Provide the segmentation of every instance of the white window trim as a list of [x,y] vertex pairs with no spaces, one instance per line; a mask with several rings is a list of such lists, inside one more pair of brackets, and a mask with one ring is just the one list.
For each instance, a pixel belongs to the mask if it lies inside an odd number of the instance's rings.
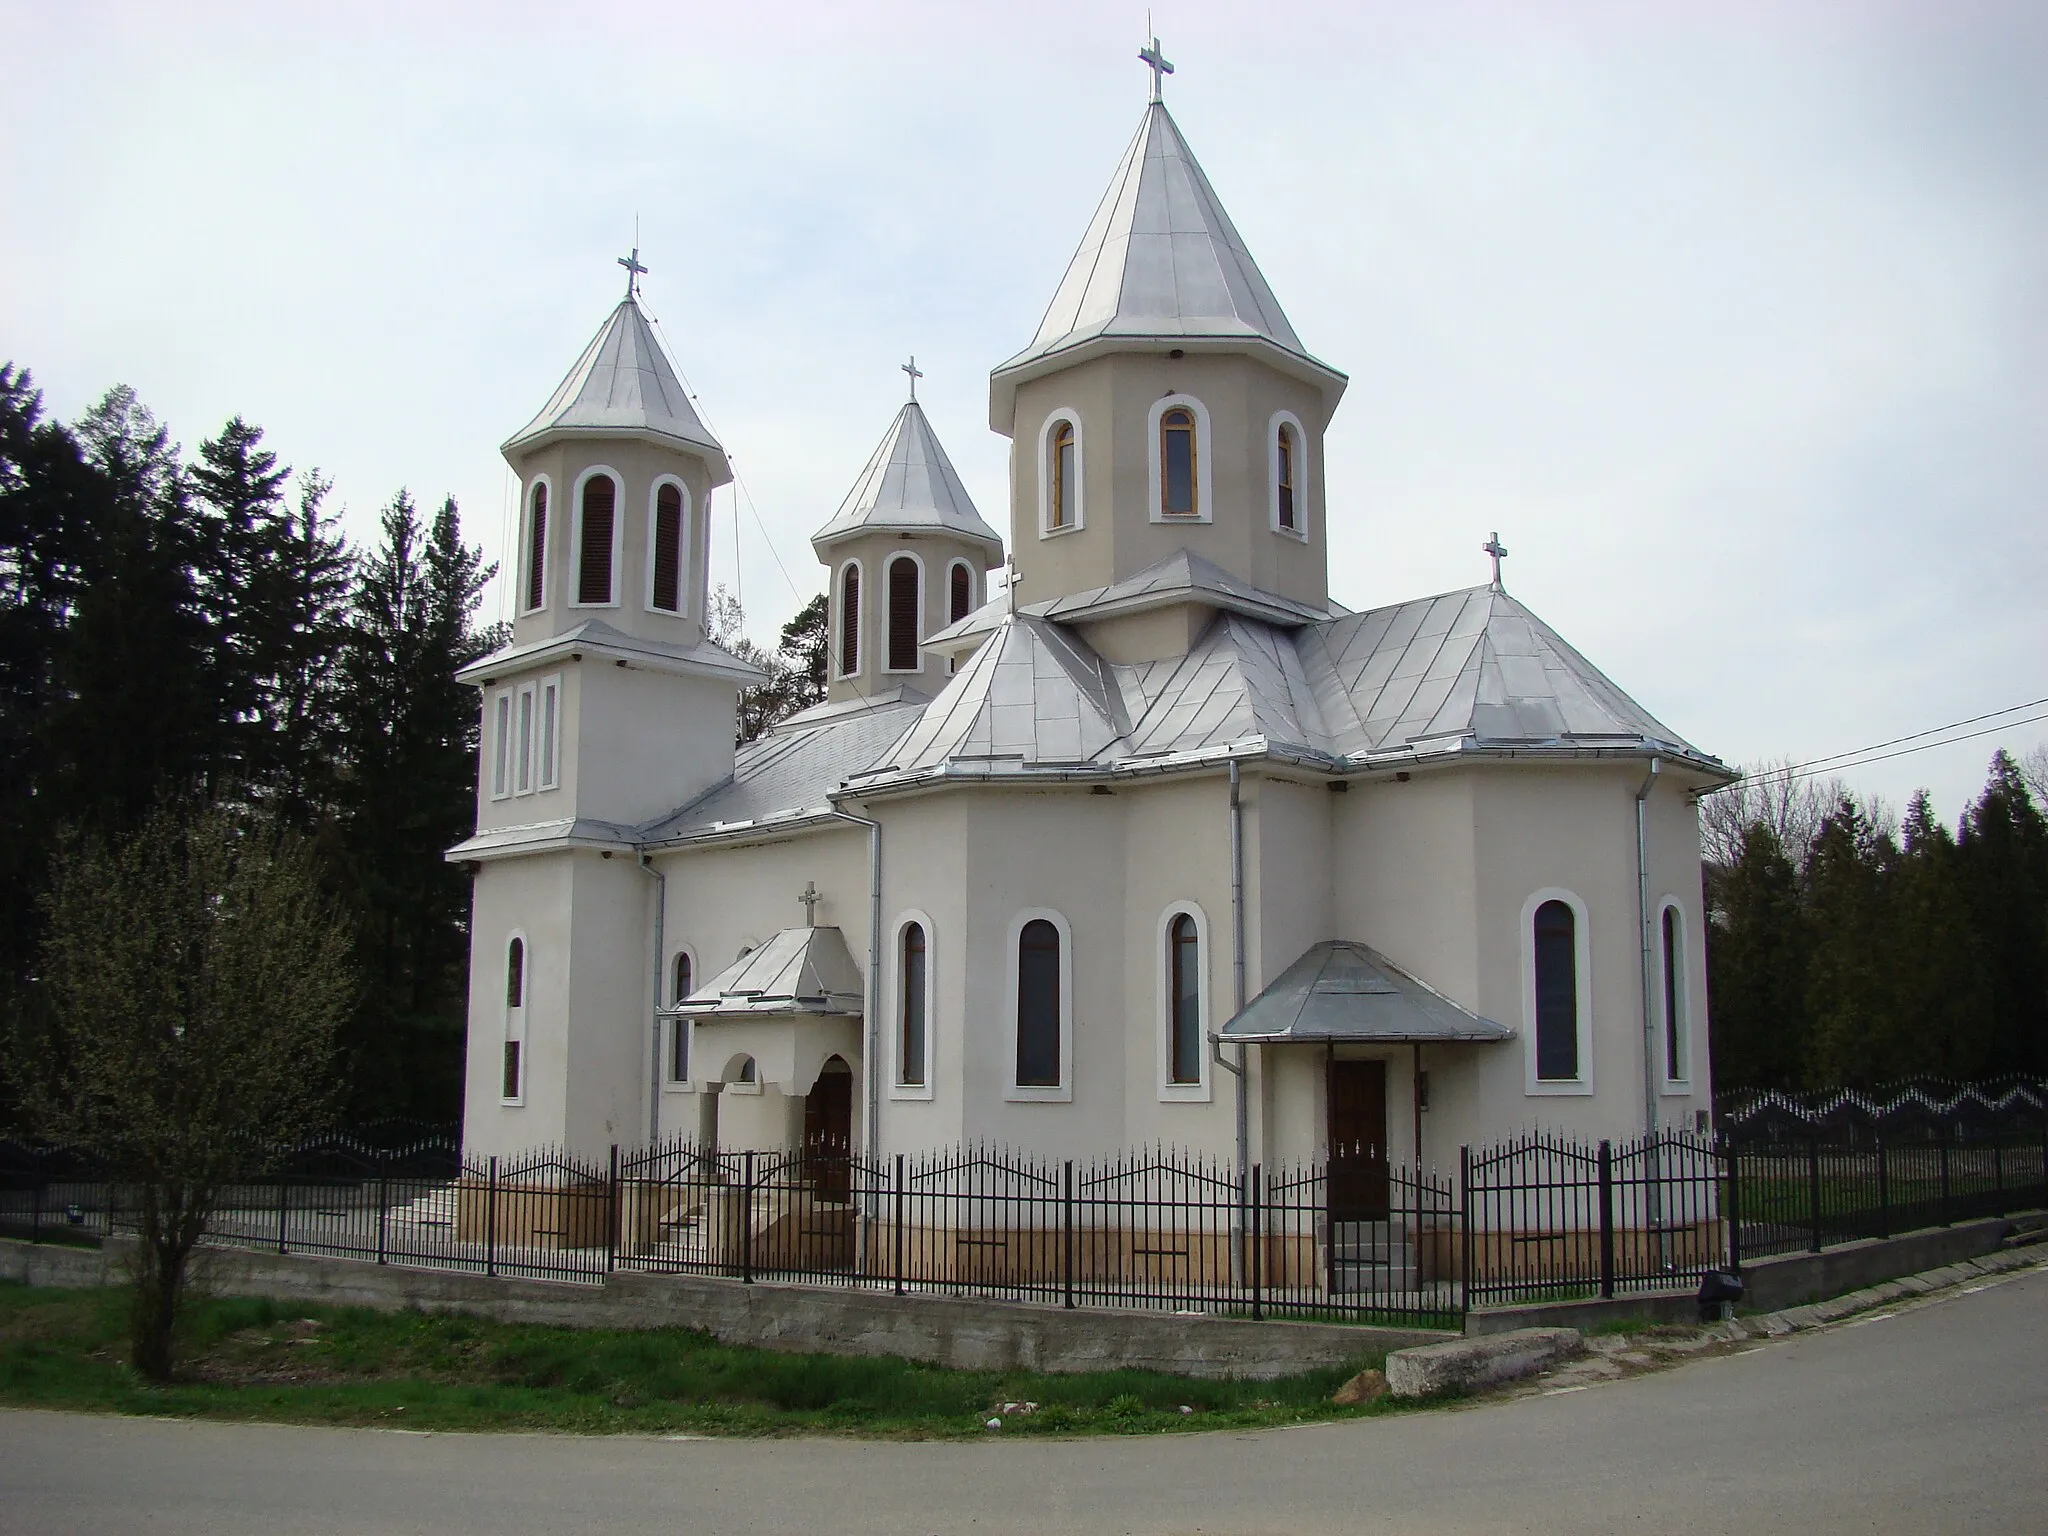
[[[1074,959],[1071,929],[1063,914],[1048,908],[1026,908],[1018,912],[1010,922],[1006,943],[1006,955],[1004,1099],[1013,1102],[1071,1102],[1073,1098],[1074,1065],[1073,1058],[1073,981]],[[1019,942],[1023,927],[1040,918],[1052,923],[1060,936],[1060,1082],[1054,1086],[1026,1086],[1015,1082],[1019,1036],[1018,997],[1019,967]]]
[[513,795],[525,796],[533,793],[539,768],[536,735],[536,725],[539,701],[535,682],[527,682],[514,689],[513,719],[514,726]]
[[513,741],[515,717],[513,713],[514,698],[512,689],[502,689],[493,694],[490,717],[493,731],[490,789],[490,797],[494,802],[511,798],[513,791]]
[[[533,949],[522,929],[515,929],[507,933],[499,948],[500,964],[496,977],[503,1021],[500,1050],[493,1066],[500,1090],[499,1101],[502,1107],[524,1107],[525,1090],[530,1074],[530,1060],[525,1017],[530,1007],[534,980]],[[504,1000],[511,944],[516,940],[521,945],[521,1005],[515,1008]],[[518,1095],[503,1096],[503,1045],[515,1042],[520,1045]]]
[[[624,526],[625,477],[609,465],[593,465],[582,471],[575,480],[572,495],[572,523],[569,553],[570,581],[567,608],[589,610],[617,609],[621,606],[621,579]],[[599,475],[608,475],[614,482],[614,526],[611,551],[610,600],[603,603],[585,603],[575,600],[581,589],[582,528],[584,489],[588,482]]]
[[[1197,397],[1184,394],[1170,394],[1155,402],[1148,412],[1146,434],[1149,518],[1154,524],[1195,525],[1212,523],[1214,511],[1210,417],[1206,407]],[[1196,489],[1197,512],[1193,514],[1169,514],[1164,511],[1160,429],[1163,414],[1176,407],[1187,407],[1194,413],[1196,425]]]
[[[682,1016],[675,1016],[666,1020],[667,1027],[662,1040],[663,1053],[661,1074],[663,1091],[669,1093],[692,1093],[696,1091],[694,1072],[696,1064],[696,1044],[693,1035],[688,1038],[686,1056],[692,1070],[692,1077],[677,1079],[672,1076],[675,1032],[693,1030],[693,1020]],[[675,961],[687,955],[690,963],[693,988],[700,978],[696,954],[691,946],[685,944],[673,947],[667,957],[662,977],[663,986],[671,993],[667,1005],[672,1008],[684,999],[674,995]]]
[[[559,790],[561,779],[561,751],[563,702],[564,694],[562,673],[542,677],[537,686],[534,718],[535,738],[535,784],[538,792]],[[548,705],[551,698],[553,703],[551,721]]]
[[[691,610],[689,599],[693,587],[690,579],[693,551],[692,532],[693,524],[691,491],[685,481],[671,472],[656,477],[649,491],[644,565],[645,569],[643,600],[645,611],[667,617],[688,617]],[[658,608],[654,603],[655,555],[659,496],[663,487],[674,485],[680,493],[680,519],[678,548],[677,609]]]
[[955,558],[948,563],[946,574],[946,588],[942,595],[947,625],[958,622],[951,614],[951,577],[954,570],[963,569],[967,572],[969,596],[967,615],[974,613],[981,605],[976,572],[973,565],[965,559]]
[[[1687,1097],[1691,1091],[1693,1048],[1690,987],[1692,969],[1691,928],[1683,905],[1675,896],[1662,897],[1655,911],[1654,945],[1657,958],[1657,1049],[1660,1062],[1659,1078],[1664,1095]],[[1683,1076],[1671,1076],[1665,1044],[1668,1022],[1665,1017],[1666,999],[1673,994],[1664,971],[1667,963],[1663,938],[1664,913],[1669,911],[1677,913],[1678,987],[1677,1052]]]
[[[547,555],[555,540],[559,519],[559,504],[551,476],[543,473],[535,475],[525,488],[519,521],[520,540],[518,570],[519,586],[516,611],[522,617],[543,611],[551,595]],[[534,490],[538,486],[547,490],[548,526],[544,529],[541,554],[541,602],[535,606],[526,606],[524,600],[531,586],[532,566],[531,522]]]
[[[909,909],[900,914],[893,925],[888,1006],[889,1072],[889,1098],[904,1101],[932,1101],[935,1096],[937,973],[936,952],[936,926],[929,915],[920,909]],[[901,1058],[901,1029],[903,1013],[903,936],[912,923],[921,925],[925,934],[924,1033],[923,1083],[915,1086],[898,1081]]]
[[750,1061],[755,1069],[752,1081],[743,1081],[734,1075],[714,1080],[720,1082],[722,1092],[747,1096],[759,1096],[763,1089],[758,1058],[747,1052],[735,1052],[727,1061],[722,1071],[731,1072],[734,1061]]
[[[1038,500],[1039,507],[1038,532],[1041,539],[1060,537],[1079,532],[1085,527],[1086,497],[1085,440],[1080,413],[1071,406],[1055,407],[1042,424],[1038,436],[1037,459]],[[1051,525],[1051,486],[1053,477],[1050,450],[1052,430],[1063,420],[1074,429],[1075,481],[1071,523],[1057,528]]]
[[[922,556],[914,550],[891,551],[882,561],[882,582],[884,606],[881,619],[883,633],[882,648],[883,674],[901,676],[922,673],[924,657],[922,647],[927,595],[927,574]],[[918,665],[908,668],[899,668],[889,665],[893,639],[893,600],[889,592],[892,570],[897,563],[907,559],[913,563],[917,572],[917,633],[914,637]]]
[[[1209,1103],[1213,1097],[1208,1039],[1212,1025],[1213,969],[1209,927],[1204,909],[1194,901],[1180,900],[1169,905],[1160,916],[1154,943],[1157,957],[1156,996],[1156,1080],[1160,1103]],[[1170,935],[1174,920],[1184,913],[1195,921],[1200,969],[1200,990],[1198,1000],[1198,1030],[1200,1037],[1197,1082],[1176,1084],[1172,1078],[1172,971]]]
[[[1524,903],[1519,922],[1522,980],[1525,1057],[1525,1093],[1529,1096],[1590,1096],[1594,1093],[1590,939],[1587,905],[1574,892],[1549,886],[1533,892]],[[1537,1028],[1535,954],[1533,920],[1538,908],[1552,899],[1563,901],[1574,913],[1575,961],[1579,1076],[1573,1079],[1540,1079],[1537,1075]]]
[[[831,593],[831,621],[828,633],[830,675],[836,680],[858,678],[868,658],[864,630],[872,607],[873,595],[862,560],[854,556],[841,562],[834,572]],[[844,653],[842,638],[843,624],[844,573],[850,566],[858,574],[859,610],[856,616],[856,666],[850,671],[840,669]]]
[[[1298,417],[1290,411],[1282,410],[1273,414],[1268,427],[1269,464],[1268,477],[1270,526],[1272,533],[1306,543],[1309,538],[1309,464],[1308,437]],[[1294,432],[1296,445],[1294,494],[1296,527],[1290,530],[1281,525],[1279,497],[1279,455],[1280,433],[1284,426]]]

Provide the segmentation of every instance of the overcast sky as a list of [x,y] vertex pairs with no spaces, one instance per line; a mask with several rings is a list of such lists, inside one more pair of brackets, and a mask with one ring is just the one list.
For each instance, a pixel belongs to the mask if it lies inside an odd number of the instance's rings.
[[[1333,596],[1364,608],[1483,581],[1489,531],[1509,545],[1508,587],[1677,732],[1729,761],[1834,753],[2048,694],[2048,7],[2037,3],[1354,3],[1324,8],[1154,0],[1173,112],[1308,349],[1352,378],[1327,442]],[[1143,109],[1142,6],[1028,4],[127,5],[0,0],[11,147],[0,166],[0,353],[32,369],[59,418],[129,382],[189,449],[239,411],[293,464],[329,472],[359,538],[396,488],[459,499],[470,535],[498,556],[512,508],[497,444],[536,411],[617,299],[637,217],[646,302],[744,485],[716,500],[714,576],[740,590],[758,639],[824,583],[807,538],[835,509],[902,399],[901,360],[916,352],[927,410],[986,518],[1007,534],[1006,442],[987,430],[987,370],[1027,343]],[[1952,820],[2000,740],[2020,750],[2048,739],[2041,723],[1856,771],[1852,782],[1898,803],[1923,783]]]

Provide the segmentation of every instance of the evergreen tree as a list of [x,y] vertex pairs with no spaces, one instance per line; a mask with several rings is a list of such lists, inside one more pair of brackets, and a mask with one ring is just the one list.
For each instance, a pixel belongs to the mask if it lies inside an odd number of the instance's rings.
[[1893,1075],[1938,1077],[1960,1082],[1982,1075],[1990,1058],[1990,1013],[1980,946],[1965,905],[1956,840],[1934,816],[1924,789],[1913,797],[1906,814],[1892,906],[1894,931],[1889,950],[1894,990],[1886,1033],[1894,1043]]
[[1902,1060],[1896,1039],[1894,920],[1888,897],[1898,851],[1851,797],[1845,796],[1817,833],[1806,867],[1806,913],[1812,937],[1806,992],[1812,1034],[1804,1066],[1809,1087],[1871,1086],[1901,1075]]
[[274,644],[275,566],[280,555],[283,489],[290,473],[262,443],[261,430],[235,415],[217,437],[203,442],[188,478],[201,538],[200,596],[213,630],[214,693],[222,716],[223,776],[260,797],[275,775],[270,748],[273,727],[262,682]]
[[1769,826],[1757,821],[1746,829],[1735,861],[1715,880],[1713,917],[1707,933],[1713,1077],[1720,1088],[1792,1088],[1800,1085],[1808,1038],[1806,991],[1808,938],[1795,867]]
[[2014,760],[2001,749],[1992,761],[1985,789],[1963,817],[1956,858],[1968,916],[1982,946],[1991,1038],[1984,1069],[2048,1075],[2048,828]]

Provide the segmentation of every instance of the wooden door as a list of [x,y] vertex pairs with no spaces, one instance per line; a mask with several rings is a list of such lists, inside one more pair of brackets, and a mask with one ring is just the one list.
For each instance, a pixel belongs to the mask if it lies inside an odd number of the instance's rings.
[[1332,1220],[1382,1220],[1389,1215],[1389,1176],[1387,1156],[1387,1075],[1384,1061],[1344,1061],[1331,1059],[1327,1065],[1328,1138],[1329,1152],[1328,1192]]
[[821,1199],[842,1202],[849,1198],[853,1087],[853,1075],[841,1065],[837,1072],[832,1069],[834,1062],[822,1073],[805,1099],[803,1146],[805,1173]]

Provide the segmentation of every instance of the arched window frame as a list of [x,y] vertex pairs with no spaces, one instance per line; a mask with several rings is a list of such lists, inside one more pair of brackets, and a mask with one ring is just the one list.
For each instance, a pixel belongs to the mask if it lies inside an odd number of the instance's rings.
[[[946,604],[947,624],[955,623],[973,613],[979,605],[975,568],[967,560],[956,558],[949,562],[947,570]],[[967,599],[964,612],[956,613],[953,598],[954,579],[957,574],[965,574]]]
[[[907,1101],[931,1101],[935,1096],[937,997],[937,959],[936,926],[927,912],[910,908],[899,915],[892,928],[888,1008],[890,1051],[890,1098]],[[912,926],[921,926],[924,936],[924,1044],[922,1082],[916,1085],[902,1082],[902,1034],[905,1015],[904,943],[906,934]]]
[[[1195,396],[1172,393],[1154,402],[1148,413],[1146,435],[1150,520],[1158,524],[1207,524],[1213,521],[1212,453],[1210,418],[1206,406]],[[1164,512],[1164,495],[1162,418],[1174,408],[1186,408],[1194,415],[1196,438],[1195,488],[1196,512],[1189,514]]]
[[742,1095],[757,1096],[763,1091],[757,1059],[750,1053],[740,1052],[733,1055],[726,1064],[722,1080],[723,1092]]
[[[1204,909],[1193,901],[1177,901],[1161,912],[1154,945],[1158,959],[1156,981],[1156,1076],[1159,1102],[1210,1102],[1213,1095],[1208,1037],[1212,1026],[1214,961],[1210,941],[1210,930]],[[1200,970],[1197,1030],[1202,1038],[1198,1052],[1198,1078],[1192,1083],[1180,1083],[1173,1080],[1173,929],[1176,919],[1185,915],[1194,921]]]
[[[572,493],[572,526],[569,567],[568,607],[587,610],[616,609],[621,606],[621,578],[624,523],[624,476],[610,465],[589,466],[576,477]],[[610,477],[614,487],[614,507],[608,591],[609,599],[601,604],[578,601],[582,586],[584,491],[589,482],[601,475]]]
[[[506,1107],[522,1107],[525,1102],[525,1088],[530,1065],[526,1048],[526,1016],[529,1011],[534,978],[532,948],[522,930],[515,929],[507,935],[501,954],[504,987],[501,993],[503,1024],[500,1058],[496,1066],[500,1091],[500,1104]],[[513,1002],[512,991],[515,945],[518,958],[518,1003]],[[509,1086],[517,1091],[510,1093],[503,1091]]]
[[[691,1036],[692,1020],[679,1014],[666,1020],[668,1028],[663,1043],[663,1086],[666,1091],[681,1092],[694,1091],[695,1084],[689,1073],[695,1043]],[[682,944],[671,950],[663,976],[663,984],[668,994],[666,1006],[672,1008],[679,1005],[688,994],[677,988],[678,964],[685,964],[689,967],[692,989],[702,978],[693,948]],[[676,1073],[678,1048],[684,1072],[680,1077]]]
[[[1037,467],[1039,513],[1038,525],[1040,538],[1056,537],[1078,532],[1085,526],[1086,504],[1085,490],[1086,478],[1085,440],[1080,413],[1072,407],[1062,406],[1054,409],[1043,422],[1038,438]],[[1052,521],[1054,508],[1053,495],[1054,466],[1052,459],[1053,433],[1062,421],[1072,428],[1074,440],[1074,472],[1069,521],[1057,526]]]
[[[1590,926],[1586,904],[1572,891],[1548,886],[1529,895],[1520,915],[1520,931],[1525,1059],[1525,1092],[1531,1096],[1590,1096],[1594,1091]],[[1573,911],[1576,994],[1576,1012],[1578,1076],[1571,1079],[1544,1079],[1538,1078],[1536,972],[1534,925],[1537,909],[1550,900],[1561,901]]]
[[[1014,915],[1007,934],[1005,1004],[1006,1034],[1004,1099],[1014,1102],[1072,1102],[1075,1071],[1073,1056],[1074,1015],[1073,1004],[1074,955],[1071,927],[1061,913],[1048,908],[1026,908]],[[1015,1080],[1019,1041],[1019,1001],[1020,941],[1025,926],[1040,918],[1051,923],[1058,934],[1060,946],[1059,998],[1060,1002],[1060,1081],[1055,1085],[1019,1085]]]
[[[1691,982],[1693,974],[1690,929],[1684,906],[1675,896],[1665,896],[1657,907],[1655,940],[1658,965],[1657,1013],[1661,1087],[1665,1093],[1681,1097],[1690,1093],[1693,1047]],[[1665,935],[1666,920],[1675,922],[1674,943],[1667,945]],[[1677,963],[1675,977],[1669,964],[1675,952]],[[1674,1019],[1669,1004],[1675,998],[1677,1006]],[[1672,1071],[1674,1053],[1678,1070]]]
[[[691,613],[693,536],[693,499],[688,485],[678,476],[667,473],[657,476],[649,491],[644,558],[643,602],[647,611],[665,616],[686,617]],[[677,606],[673,609],[658,607],[655,602],[656,549],[660,492],[669,485],[677,489],[680,500],[680,518],[678,535]]]
[[[551,475],[536,474],[524,489],[520,520],[518,613],[521,617],[544,611],[551,593],[547,555],[559,526],[559,505]],[[537,551],[533,535],[533,511],[537,491],[545,495],[546,514]],[[525,599],[534,594],[536,576],[539,584],[538,601],[528,604]]]
[[[867,610],[871,607],[872,597],[862,561],[857,558],[848,558],[834,572],[832,591],[832,627],[828,638],[831,646],[831,675],[836,679],[858,678],[866,659],[864,637],[861,633]],[[846,651],[845,578],[849,569],[855,574],[857,597],[853,626],[854,666],[850,669],[843,667]]]
[[[926,572],[922,556],[915,551],[903,550],[890,553],[882,562],[883,571],[882,670],[886,675],[913,675],[923,670],[922,638],[925,626]],[[911,642],[914,665],[902,667],[895,666],[896,615],[893,590],[894,570],[904,561],[910,562],[915,570],[917,586]]]
[[[1309,487],[1310,483],[1308,437],[1298,417],[1289,411],[1281,410],[1272,415],[1268,430],[1269,468],[1268,474],[1270,527],[1277,535],[1305,542],[1309,539]],[[1291,431],[1294,440],[1293,469],[1293,498],[1294,526],[1289,528],[1282,525],[1280,498],[1280,445],[1282,431]]]

